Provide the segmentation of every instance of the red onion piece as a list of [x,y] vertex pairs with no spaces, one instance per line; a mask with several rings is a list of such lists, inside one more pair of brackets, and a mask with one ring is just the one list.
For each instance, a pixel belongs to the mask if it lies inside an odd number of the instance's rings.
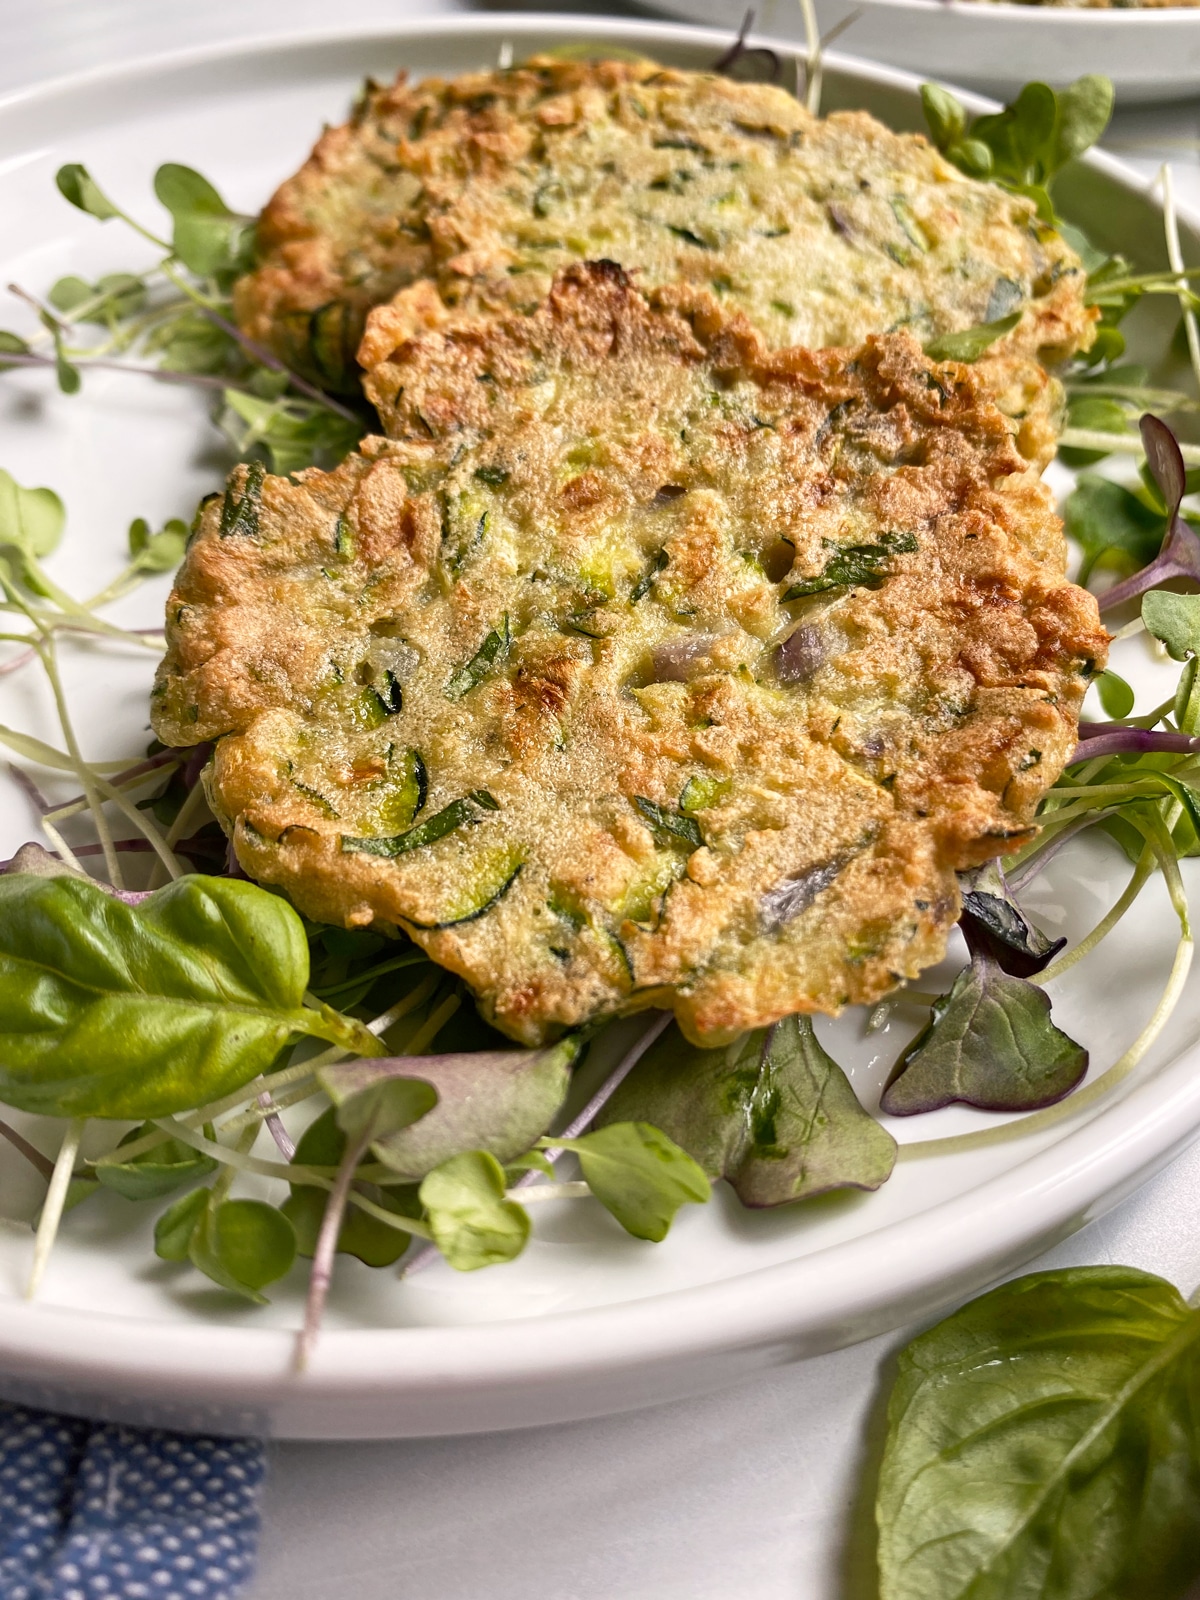
[[762,896],[759,907],[760,919],[766,932],[776,932],[807,910],[819,895],[831,885],[847,863],[845,857],[815,864],[797,877],[783,880]]
[[689,634],[678,636],[652,649],[653,682],[686,682],[696,675],[697,668],[710,654],[719,636],[712,634]]
[[803,624],[792,632],[781,644],[775,654],[775,668],[778,679],[784,683],[806,683],[811,680],[827,659],[828,649],[822,630],[813,624]]

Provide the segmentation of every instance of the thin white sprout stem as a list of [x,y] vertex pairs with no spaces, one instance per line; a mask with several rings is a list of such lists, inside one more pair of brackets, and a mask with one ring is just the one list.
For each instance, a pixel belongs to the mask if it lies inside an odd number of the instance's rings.
[[[173,762],[142,772],[129,777],[112,779],[113,786],[130,793],[152,781],[169,776],[183,763],[179,762]],[[45,817],[55,821],[61,821],[87,810],[87,801],[85,796],[76,796],[69,801],[53,806],[45,812]]]
[[1113,929],[1133,904],[1155,870],[1156,862],[1152,851],[1148,845],[1135,868],[1124,891],[1109,911],[1096,925],[1087,936],[1044,969],[1038,981],[1043,985],[1062,975],[1094,950]]
[[1168,258],[1171,267],[1178,276],[1176,282],[1192,368],[1198,390],[1200,390],[1200,337],[1194,312],[1188,301],[1186,271],[1182,253],[1175,207],[1172,172],[1169,163],[1163,163],[1160,173],[1164,228]]
[[[198,779],[185,798],[163,841],[171,852],[207,805],[207,799],[202,782]],[[162,876],[163,866],[161,861],[155,863],[146,887],[152,890],[160,887],[164,881]]]
[[412,1057],[419,1056],[433,1040],[448,1020],[461,1006],[461,998],[457,995],[450,995],[430,1016],[408,1043],[405,1054]]
[[813,0],[799,0],[804,26],[806,45],[806,83],[805,104],[808,111],[814,116],[819,115],[823,84],[822,42]]
[[41,824],[42,830],[51,844],[65,863],[86,875],[86,871],[79,859],[70,848],[61,834],[49,821],[43,818]]
[[98,789],[107,799],[111,800],[147,840],[172,880],[183,877],[185,869],[166,842],[162,833],[146,812],[135,806],[121,790],[98,776],[95,780]]
[[528,1204],[563,1199],[583,1198],[589,1196],[591,1191],[587,1183],[582,1181],[565,1181],[553,1183],[545,1182],[525,1187],[509,1189],[506,1193],[506,1198],[517,1200],[522,1204]]
[[[52,771],[70,772],[77,776],[75,765],[68,754],[60,751],[33,736],[0,725],[0,744],[29,760]],[[90,769],[97,773],[118,773],[124,770],[127,764],[126,759],[89,763]]]
[[75,1118],[69,1122],[60,1147],[37,1227],[33,1259],[26,1289],[26,1298],[32,1300],[39,1290],[60,1224],[84,1126],[84,1118]]
[[78,745],[57,669],[54,640],[47,635],[39,649],[55,701],[60,723],[71,761],[87,799],[112,885],[118,889],[125,889],[125,882],[111,832],[97,789],[98,776],[84,760]]
[[[650,1046],[674,1019],[672,1011],[664,1011],[651,1022],[626,1053],[583,1109],[557,1137],[574,1139],[583,1132]],[[400,1277],[405,1279],[429,1264],[439,1256],[437,1248],[431,1244],[420,1250],[408,1261],[401,1266]],[[534,1169],[523,1175],[513,1186],[513,1190],[522,1192],[543,1180],[545,1174]],[[565,1152],[551,1148],[546,1153],[551,1167]]]
[[[668,1010],[659,1014],[638,1038],[605,1081],[558,1137],[574,1139],[584,1132],[649,1048],[674,1020],[674,1013]],[[551,1150],[547,1155],[552,1166],[563,1152]],[[538,1174],[534,1172],[528,1176],[535,1180]]]
[[[1067,427],[1059,436],[1059,446],[1138,456],[1144,456],[1144,448],[1139,434],[1131,432],[1119,433],[1087,428]],[[1181,442],[1179,447],[1185,463],[1196,465],[1200,464],[1200,445]]]

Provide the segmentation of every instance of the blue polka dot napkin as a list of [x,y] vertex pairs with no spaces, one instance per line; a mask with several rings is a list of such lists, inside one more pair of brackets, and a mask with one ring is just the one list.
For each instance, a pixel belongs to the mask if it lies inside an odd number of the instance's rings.
[[0,1403],[0,1600],[237,1600],[252,1575],[259,1528],[259,1502],[264,1470],[264,1448],[258,1441],[197,1437],[85,1421]]

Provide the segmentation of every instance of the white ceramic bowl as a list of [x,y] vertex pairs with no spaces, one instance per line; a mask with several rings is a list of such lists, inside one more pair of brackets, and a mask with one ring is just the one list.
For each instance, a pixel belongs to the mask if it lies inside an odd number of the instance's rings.
[[[106,1194],[68,1216],[37,1303],[20,1298],[32,1244],[26,1223],[0,1229],[0,1394],[98,1415],[300,1437],[377,1437],[474,1431],[578,1418],[685,1395],[930,1314],[1018,1265],[1116,1202],[1200,1127],[1200,993],[1194,985],[1143,1072],[1098,1112],[981,1152],[904,1161],[878,1195],[835,1198],[773,1213],[745,1213],[722,1190],[707,1207],[687,1207],[662,1247],[631,1241],[591,1202],[539,1207],[531,1248],[513,1265],[463,1277],[438,1264],[404,1284],[339,1257],[329,1320],[311,1369],[300,1379],[290,1369],[305,1280],[298,1269],[260,1310],[239,1304],[192,1273],[154,1260],[149,1237],[153,1212]],[[197,51],[37,89],[0,102],[0,279],[43,289],[65,271],[90,276],[144,259],[136,240],[67,208],[53,188],[57,165],[80,158],[126,206],[154,220],[149,178],[163,159],[199,165],[237,206],[252,210],[304,153],[323,119],[338,119],[363,74],[474,68],[493,61],[506,41],[520,54],[566,40],[601,40],[699,68],[721,53],[723,35],[673,26],[583,19],[485,17],[372,33]],[[52,564],[63,583],[89,593],[116,569],[128,520],[185,514],[220,473],[201,405],[191,394],[116,375],[89,375],[81,396],[59,397],[37,373],[0,378],[0,461],[23,482],[55,485],[68,503],[70,535]],[[1053,987],[1057,1017],[1108,1066],[1147,1017],[1170,960],[1174,926],[1160,885],[1152,886],[1121,935]],[[124,754],[144,741],[149,660],[76,648],[63,665],[89,755]],[[1133,177],[1098,157],[1063,181],[1061,204],[1105,246],[1124,242],[1147,266],[1159,259],[1160,217]],[[1101,842],[1062,853],[1032,905],[1047,926],[1090,927],[1124,879],[1117,851]],[[829,61],[828,105],[861,105],[898,127],[920,126],[915,80],[843,59]],[[866,1037],[858,1017],[820,1028],[869,1105],[918,1018],[898,1013],[883,1031]],[[48,735],[54,711],[34,675],[0,677],[0,722]],[[984,1126],[985,1115],[958,1108],[892,1126],[903,1141]],[[39,1197],[0,1144],[0,1213],[27,1216]],[[0,854],[35,831],[25,798],[12,786],[0,790]],[[160,620],[165,578],[123,601],[115,619],[134,625]],[[30,1125],[48,1150],[55,1130]],[[1133,657],[1123,672],[1153,671]]]
[[[1086,73],[1102,73],[1114,80],[1120,105],[1187,97],[1200,90],[1200,9],[1184,7],[1153,9],[1086,9],[967,0],[814,0],[821,32],[825,36],[854,18],[837,36],[837,48],[898,68],[1007,99],[1031,78],[1061,86]],[[688,21],[737,30],[746,9],[741,0],[654,0],[654,8]],[[757,8],[757,30],[790,38],[804,36],[798,0],[764,0]]]

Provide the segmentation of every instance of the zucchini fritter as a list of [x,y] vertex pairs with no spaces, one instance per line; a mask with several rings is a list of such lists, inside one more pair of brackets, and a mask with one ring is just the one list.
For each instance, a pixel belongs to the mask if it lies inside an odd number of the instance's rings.
[[168,652],[154,693],[154,728],[170,745],[217,739],[209,793],[246,870],[322,921],[401,928],[470,984],[496,1026],[530,1044],[609,1012],[670,1005],[691,1037],[714,1042],[787,1015],[872,1000],[939,958],[960,906],[954,872],[1014,847],[1075,743],[1078,704],[1107,647],[1093,597],[1064,580],[1065,542],[1049,498],[969,366],[931,363],[908,333],[870,339],[855,351],[769,350],[745,317],[729,316],[710,293],[676,286],[643,297],[614,263],[565,268],[540,310],[427,332],[403,351],[396,440],[370,439],[336,471],[279,480],[242,466],[204,513],[168,606]]
[[865,113],[838,113],[818,121],[781,88],[625,61],[568,62],[542,57],[513,69],[368,88],[349,124],[325,132],[305,166],[276,192],[258,226],[259,266],[234,291],[238,316],[246,331],[328,386],[355,387],[354,349],[374,307],[359,359],[375,372],[368,386],[390,432],[394,376],[386,364],[404,338],[427,319],[430,288],[445,306],[469,312],[534,309],[560,266],[594,256],[617,260],[643,289],[677,281],[714,291],[728,310],[745,312],[771,347],[847,345],[905,326],[922,342],[1021,311],[1021,323],[982,363],[992,393],[1014,395],[1024,454],[1045,463],[1062,394],[1031,357],[1053,362],[1091,344],[1094,312],[1084,306],[1081,263],[1055,231],[1040,224],[1029,201],[960,174],[919,136],[893,134]]

